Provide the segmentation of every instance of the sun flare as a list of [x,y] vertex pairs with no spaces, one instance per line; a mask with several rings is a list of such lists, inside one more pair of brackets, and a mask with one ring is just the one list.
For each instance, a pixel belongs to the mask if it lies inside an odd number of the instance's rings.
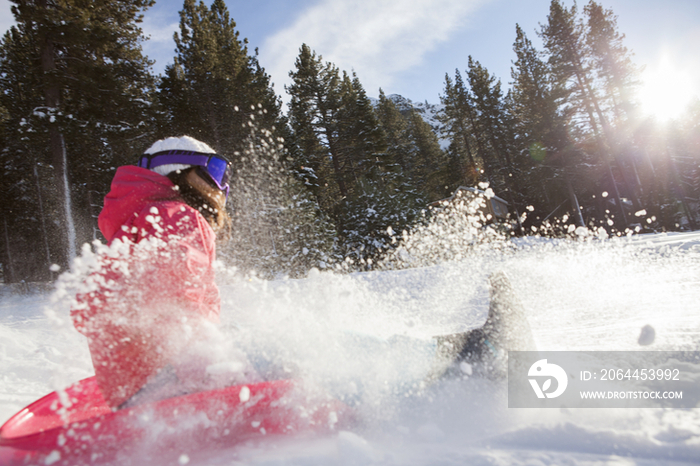
[[654,117],[659,121],[667,121],[679,117],[687,108],[693,97],[698,95],[698,90],[692,78],[693,74],[689,70],[679,66],[666,54],[656,65],[645,70],[642,77],[642,85],[639,90],[638,96],[641,107],[643,113]]

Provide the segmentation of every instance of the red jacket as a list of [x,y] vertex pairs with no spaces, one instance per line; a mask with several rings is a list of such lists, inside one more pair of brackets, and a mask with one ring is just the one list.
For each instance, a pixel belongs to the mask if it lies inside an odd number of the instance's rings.
[[118,169],[98,221],[100,229],[109,242],[109,252],[100,256],[99,270],[86,280],[87,292],[78,296],[78,304],[71,312],[75,327],[87,337],[98,384],[108,404],[115,408],[133,396],[154,375],[182,351],[201,318],[218,322],[220,303],[219,292],[214,280],[215,233],[199,212],[185,204],[170,179],[151,171],[133,166],[125,166]]

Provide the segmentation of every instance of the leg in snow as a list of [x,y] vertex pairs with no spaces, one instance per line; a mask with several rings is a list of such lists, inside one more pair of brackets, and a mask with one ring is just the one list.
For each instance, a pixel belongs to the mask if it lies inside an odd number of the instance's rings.
[[487,319],[482,327],[461,333],[436,337],[437,343],[437,360],[428,380],[434,380],[444,377],[455,377],[474,374],[496,379],[503,378],[507,375],[507,359],[508,351],[537,351],[530,327],[521,304],[514,292],[510,281],[505,273],[499,272],[489,276],[490,286],[489,313]]

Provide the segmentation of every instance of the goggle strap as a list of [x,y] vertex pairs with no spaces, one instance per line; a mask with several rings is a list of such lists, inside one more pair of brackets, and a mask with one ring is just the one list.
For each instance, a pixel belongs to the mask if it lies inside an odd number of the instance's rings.
[[[181,164],[206,166],[213,155],[219,157],[215,154],[206,154],[190,151],[178,151],[164,151],[152,154],[142,156],[139,167],[151,169],[154,165],[153,162],[160,157],[167,157],[167,164]],[[155,166],[163,165],[165,163],[161,163]],[[146,166],[143,166],[144,161],[146,161]]]

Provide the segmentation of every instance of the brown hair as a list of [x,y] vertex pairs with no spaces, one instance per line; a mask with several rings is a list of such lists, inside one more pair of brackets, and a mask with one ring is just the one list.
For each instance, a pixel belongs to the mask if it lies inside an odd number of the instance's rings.
[[[223,204],[217,203],[214,196],[207,195],[208,193],[196,188],[187,178],[197,167],[191,167],[183,170],[177,170],[168,174],[167,177],[176,185],[183,200],[191,207],[199,211],[215,232],[219,241],[226,240],[230,238],[232,226],[232,221],[225,208],[225,200]],[[212,188],[213,192],[217,188]]]

